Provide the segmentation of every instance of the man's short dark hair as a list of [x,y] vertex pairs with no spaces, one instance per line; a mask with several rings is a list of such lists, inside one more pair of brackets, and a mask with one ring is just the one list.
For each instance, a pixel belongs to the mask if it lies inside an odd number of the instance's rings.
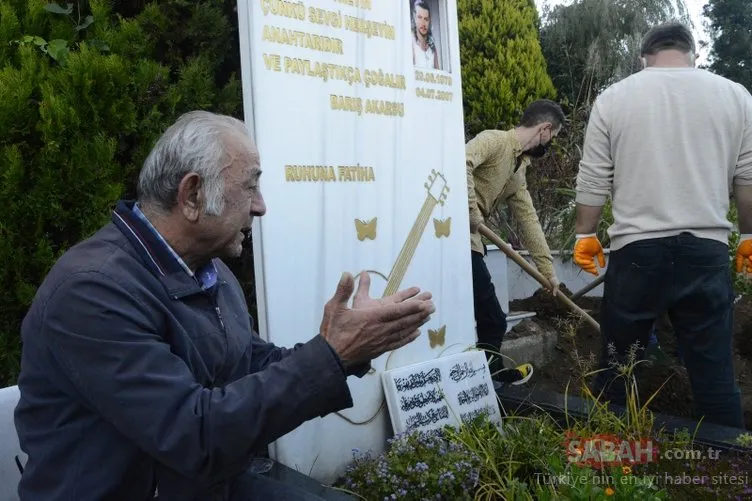
[[677,50],[684,53],[695,52],[696,48],[694,38],[689,28],[681,22],[670,22],[656,26],[651,29],[644,35],[641,46],[641,56],[654,55],[660,51],[669,50]]
[[415,8],[420,7],[430,12],[430,8],[426,0],[416,0],[413,4],[413,13],[417,9]]
[[555,102],[547,99],[533,101],[524,111],[519,125],[523,127],[533,127],[545,122],[550,122],[554,128],[557,128],[565,123],[566,119],[561,107]]

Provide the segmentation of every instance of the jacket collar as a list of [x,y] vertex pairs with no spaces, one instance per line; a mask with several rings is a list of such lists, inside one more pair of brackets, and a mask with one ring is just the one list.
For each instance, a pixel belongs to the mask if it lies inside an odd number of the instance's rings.
[[[202,292],[202,288],[196,276],[186,267],[175,253],[150,224],[135,211],[135,201],[120,200],[117,204],[112,217],[113,222],[132,244],[134,248],[165,286],[172,297],[176,299],[189,295]],[[198,274],[205,282],[205,289],[212,288],[217,281],[217,271],[212,262],[204,269],[200,270]]]
[[505,137],[505,141],[508,146],[511,147],[513,153],[515,157],[519,157],[523,154],[522,147],[516,132],[516,128],[505,130],[502,132]]
[[515,166],[512,173],[516,174],[522,166],[530,164],[530,159],[529,155],[525,155],[515,129],[511,129],[505,132],[507,132],[509,144],[511,146],[515,161]]

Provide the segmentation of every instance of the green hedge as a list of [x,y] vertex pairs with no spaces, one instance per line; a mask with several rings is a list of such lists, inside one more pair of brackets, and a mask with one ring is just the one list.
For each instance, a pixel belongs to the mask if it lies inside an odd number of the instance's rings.
[[508,128],[516,126],[526,106],[535,100],[543,98],[556,99],[556,90],[547,71],[547,65],[539,41],[539,17],[533,0],[457,0],[463,101],[466,135],[468,139],[485,129]]
[[0,386],[15,384],[19,367],[20,325],[37,288],[55,260],[69,247],[92,233],[109,220],[116,199],[133,196],[139,167],[159,134],[184,111],[201,108],[242,117],[242,107],[235,2],[222,0],[195,2],[168,0],[152,3],[97,0],[72,4],[46,4],[40,1],[0,0],[0,201],[0,330]]

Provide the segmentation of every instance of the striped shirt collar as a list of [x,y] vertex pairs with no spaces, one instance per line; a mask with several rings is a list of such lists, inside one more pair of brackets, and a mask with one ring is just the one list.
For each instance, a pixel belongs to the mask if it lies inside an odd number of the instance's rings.
[[218,273],[212,260],[194,273],[174,250],[133,201],[119,201],[113,215],[113,220],[136,246],[147,258],[156,272],[163,276],[183,272],[194,279],[203,290],[208,290],[217,283]]

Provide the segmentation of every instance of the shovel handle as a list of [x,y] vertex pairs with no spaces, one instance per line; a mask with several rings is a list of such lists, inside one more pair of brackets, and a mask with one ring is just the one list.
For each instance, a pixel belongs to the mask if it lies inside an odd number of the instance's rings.
[[583,296],[604,282],[606,277],[605,273],[600,275],[590,283],[577,292],[572,294],[571,299],[576,300]]
[[[486,237],[531,276],[537,280],[543,287],[550,288],[551,284],[535,267],[528,262],[497,235],[482,223],[478,229],[480,234]],[[559,299],[572,310],[583,318],[600,333],[600,325],[586,312],[576,304],[559,289],[556,295]]]

